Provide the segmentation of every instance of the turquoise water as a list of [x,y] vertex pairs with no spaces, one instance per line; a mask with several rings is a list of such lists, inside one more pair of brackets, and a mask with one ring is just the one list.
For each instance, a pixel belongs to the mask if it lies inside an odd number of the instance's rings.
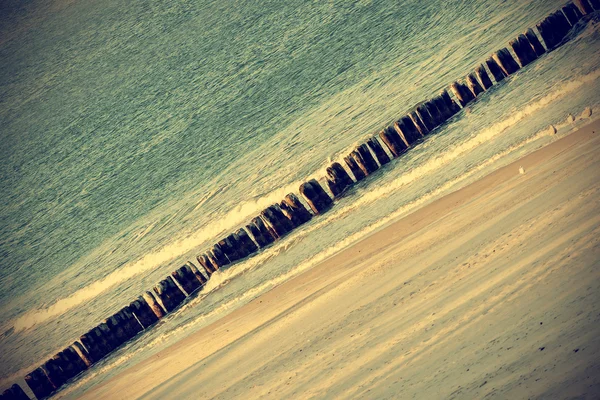
[[[22,376],[214,242],[299,185],[364,138],[474,68],[492,52],[560,6],[562,1],[532,1],[528,2],[412,0],[405,1],[255,2],[163,2],[104,0],[92,2],[66,1],[44,4],[35,1],[6,3],[0,18],[0,197],[0,336],[0,383],[5,384]],[[70,390],[76,394],[221,316],[380,226],[389,219],[473,180],[488,170],[487,160],[503,153],[508,160],[528,148],[524,143],[549,124],[563,122],[567,115],[600,103],[598,80],[600,46],[596,27],[589,26],[575,38],[496,88],[415,150],[351,191],[329,214],[306,225],[275,246],[214,276],[205,292],[147,334],[98,365]]]

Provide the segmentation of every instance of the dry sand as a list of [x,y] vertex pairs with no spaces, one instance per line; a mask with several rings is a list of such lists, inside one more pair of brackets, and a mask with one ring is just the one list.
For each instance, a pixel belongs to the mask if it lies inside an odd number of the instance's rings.
[[[378,398],[456,399],[600,398],[600,123],[596,122],[400,220],[305,273],[276,288],[215,323],[84,394],[92,399],[171,398]],[[527,173],[518,174],[521,164]]]

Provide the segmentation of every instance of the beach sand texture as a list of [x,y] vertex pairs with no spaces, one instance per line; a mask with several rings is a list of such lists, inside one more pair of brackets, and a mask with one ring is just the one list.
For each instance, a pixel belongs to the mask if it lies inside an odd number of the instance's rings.
[[83,398],[95,399],[168,398],[372,398],[466,399],[477,398],[598,398],[600,394],[600,155],[600,125],[599,120],[435,202],[390,225],[303,274],[279,286],[226,317],[87,392]]

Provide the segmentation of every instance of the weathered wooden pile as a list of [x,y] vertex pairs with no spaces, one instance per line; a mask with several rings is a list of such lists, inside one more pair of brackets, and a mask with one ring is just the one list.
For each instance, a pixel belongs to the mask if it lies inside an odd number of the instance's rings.
[[[563,43],[572,26],[586,15],[600,9],[600,0],[578,0],[567,4],[537,24],[536,28],[545,45],[545,49],[534,30],[530,29],[508,43],[515,57],[508,48],[500,49],[478,66],[462,80],[455,82],[449,87],[456,100],[445,89],[432,98],[414,106],[391,125],[359,145],[344,158],[343,162],[334,162],[326,169],[326,176],[322,178],[325,188],[315,178],[303,183],[299,189],[302,200],[291,192],[279,203],[269,206],[247,224],[216,243],[196,258],[203,271],[189,261],[149,290],[87,332],[72,344],[48,360],[25,377],[25,381],[38,399],[49,397],[62,386],[156,323],[167,314],[175,310],[189,297],[201,290],[212,274],[223,267],[247,257],[268,246],[312,218],[329,210],[337,199],[349,188],[373,173],[414,146],[493,86],[501,82],[507,77]],[[29,398],[16,383],[0,396],[0,400],[24,400]]]

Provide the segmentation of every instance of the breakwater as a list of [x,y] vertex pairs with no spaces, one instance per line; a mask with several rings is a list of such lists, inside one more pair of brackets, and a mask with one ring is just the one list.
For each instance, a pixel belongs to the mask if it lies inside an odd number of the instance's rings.
[[[353,161],[351,160],[356,158],[354,154],[353,156],[350,157],[350,161],[342,160],[344,159],[339,160],[341,164],[346,171],[349,177],[354,181],[354,179],[359,177],[357,177],[353,176],[353,171],[350,171],[348,166],[346,164]],[[126,303],[120,305],[118,304],[112,305],[115,306],[110,312],[104,312],[106,313],[100,315],[101,318],[96,317],[99,323],[102,318],[103,318],[111,314],[115,311],[122,307],[119,306],[126,304]],[[383,146],[382,147],[384,151],[385,154],[392,158],[390,154],[391,152],[386,147],[388,146],[384,143],[381,143],[381,139],[378,137],[374,137],[376,143],[378,143]],[[305,200],[302,194],[298,194],[297,191],[293,191],[296,192],[300,200],[305,204],[305,208],[312,214],[314,213],[310,211],[310,206]],[[321,185],[324,190],[329,193],[330,188],[328,188],[328,183],[322,179],[319,179],[319,182],[321,182]],[[139,292],[136,291],[132,293],[136,296],[132,296],[131,294],[126,297],[129,297],[134,298],[144,290],[139,290]],[[73,338],[78,337],[80,333],[83,333],[83,331],[81,332],[77,332],[77,335],[71,334],[66,338],[72,337]],[[499,46],[491,46],[487,49],[498,48],[503,47],[503,45]],[[449,88],[450,96],[454,97],[454,93]],[[178,284],[179,286],[178,280],[175,278],[174,280],[177,286]],[[202,268],[197,264],[195,260],[194,259],[194,263],[202,270]],[[395,130],[397,128],[391,124],[393,129]],[[267,227],[270,227],[269,223],[265,223]],[[432,113],[436,112],[434,108],[431,112]],[[201,275],[206,275],[203,270]],[[125,300],[122,295],[120,300]],[[404,160],[402,160],[400,164],[404,164]],[[449,78],[445,78],[446,79],[449,83]],[[501,91],[496,91],[496,95],[497,94]],[[454,98],[455,102],[459,99]],[[334,207],[334,211],[335,209],[340,206],[338,206]],[[230,254],[230,256],[234,257],[236,256]],[[424,96],[420,96],[418,97],[425,98]],[[281,198],[283,198],[283,194],[286,194],[284,193],[283,192]],[[522,26],[526,26],[528,25],[522,24]],[[397,165],[398,161],[395,161],[396,165]],[[354,173],[358,170],[354,169]],[[509,50],[512,51],[512,50],[509,46]],[[184,287],[179,289],[184,290]],[[370,151],[372,149],[366,148]],[[492,79],[494,77],[490,75]],[[264,222],[264,218],[260,218],[263,220]],[[512,36],[517,36],[516,34]],[[485,58],[482,61],[484,62]],[[475,65],[479,65],[477,64],[472,64]],[[517,57],[515,56],[513,55],[513,57]],[[367,142],[367,146],[369,145]],[[222,236],[226,236],[228,235],[224,235]],[[159,301],[160,303],[160,300],[156,300]],[[541,37],[540,40],[542,40]],[[484,70],[486,70],[485,67]],[[331,215],[331,213],[328,214]],[[251,232],[250,235],[252,235]],[[468,80],[467,83],[468,85]],[[411,156],[412,158],[412,153]],[[175,268],[170,268],[173,269]],[[148,287],[150,286],[149,284]],[[129,300],[131,299],[126,299]]]

